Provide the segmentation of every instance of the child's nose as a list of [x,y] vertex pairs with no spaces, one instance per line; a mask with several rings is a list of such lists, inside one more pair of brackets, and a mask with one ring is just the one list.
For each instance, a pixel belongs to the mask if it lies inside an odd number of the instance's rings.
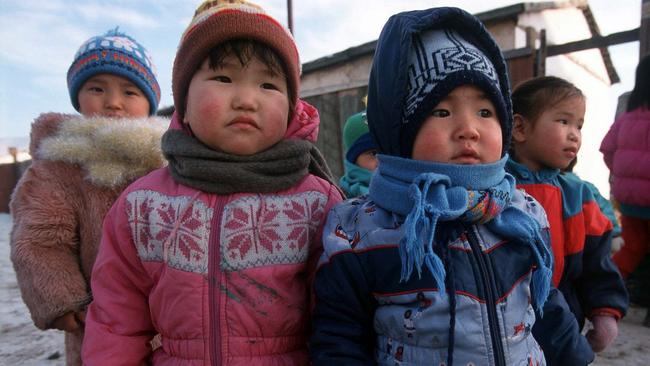
[[571,129],[569,133],[569,139],[572,141],[579,141],[581,137],[581,132],[579,129],[575,128],[573,129]]
[[247,86],[243,86],[238,88],[236,93],[233,99],[233,108],[236,109],[252,110],[256,109],[257,105],[256,91],[255,88]]
[[122,103],[122,99],[119,93],[114,92],[110,91],[107,91],[105,95],[105,107],[109,109],[118,109],[120,108]]
[[480,137],[477,129],[471,118],[465,118],[460,119],[456,133],[457,138],[464,140],[476,140]]

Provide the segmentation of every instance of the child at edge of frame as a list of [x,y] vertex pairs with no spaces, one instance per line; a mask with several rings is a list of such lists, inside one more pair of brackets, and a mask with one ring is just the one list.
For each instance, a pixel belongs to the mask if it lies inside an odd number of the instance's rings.
[[71,105],[81,114],[43,113],[31,124],[30,151],[32,162],[17,184],[10,203],[13,225],[10,240],[11,256],[21,294],[36,327],[43,330],[56,329],[64,331],[65,357],[67,366],[81,365],[81,351],[87,307],[92,299],[90,288],[91,272],[100,245],[102,221],[120,192],[138,178],[165,164],[159,141],[170,120],[155,116],[161,94],[152,59],[143,45],[117,27],[102,34],[91,37],[80,46],[67,72],[67,84]]
[[[342,198],[315,143],[319,122],[317,110],[299,99],[300,63],[297,47],[289,31],[257,5],[247,1],[204,1],[197,9],[179,44],[173,68],[172,83],[175,110],[169,128],[162,137],[162,150],[170,166],[156,170],[131,185],[121,195],[106,217],[100,251],[93,272],[92,286],[94,297],[88,312],[82,356],[86,365],[129,364],[307,365],[309,361],[307,346],[312,305],[311,285],[315,266],[322,251],[321,234],[327,211]],[[157,333],[159,348],[146,341]]]
[[635,83],[626,105],[625,112],[618,116],[601,142],[600,150],[603,154],[603,158],[611,173],[612,196],[617,201],[621,216],[622,235],[626,243],[619,252],[614,254],[613,259],[625,281],[632,301],[644,305],[647,309],[643,325],[650,328],[650,257],[650,180],[647,174],[650,168],[650,55],[646,54],[637,65],[635,73]]
[[379,37],[370,76],[367,114],[370,131],[378,145],[379,164],[371,182],[368,196],[345,201],[331,209],[323,235],[324,253],[320,260],[314,286],[316,298],[310,347],[313,365],[349,364],[410,365],[497,365],[518,364],[585,365],[595,358],[560,292],[551,286],[552,256],[548,242],[548,222],[541,206],[531,197],[516,189],[514,177],[504,172],[512,125],[509,83],[505,61],[499,48],[478,18],[458,8],[442,7],[396,14],[389,19]]
[[611,247],[613,224],[602,212],[591,190],[585,182],[562,173],[576,157],[582,143],[582,131],[587,101],[581,90],[567,80],[554,76],[543,76],[530,79],[516,86],[512,94],[514,119],[513,140],[510,159],[506,165],[506,170],[517,179],[517,187],[524,190],[542,204],[549,220],[551,244],[554,257],[553,283],[563,294],[582,331],[587,318],[594,326],[585,334],[594,352],[600,352],[613,342],[618,333],[618,322],[626,313],[629,301],[623,281],[611,257]]

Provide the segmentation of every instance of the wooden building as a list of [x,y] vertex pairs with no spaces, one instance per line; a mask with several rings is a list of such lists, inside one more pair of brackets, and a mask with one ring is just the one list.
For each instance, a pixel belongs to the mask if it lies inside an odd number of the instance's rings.
[[[603,37],[586,0],[571,0],[567,1],[526,2],[475,14],[486,26],[501,48],[507,60],[512,85],[536,75],[555,75],[571,81],[585,92],[588,102],[587,107],[586,126],[583,130],[583,146],[576,171],[585,179],[592,181],[607,195],[607,169],[598,150],[602,138],[612,122],[617,102],[608,96],[609,86],[619,81],[619,77],[612,63],[607,49],[608,45],[639,40],[639,28]],[[340,176],[343,172],[342,127],[347,117],[365,108],[362,99],[367,93],[367,82],[377,41],[373,41],[303,64],[301,97],[318,108],[321,115],[321,128],[318,143],[335,175]]]

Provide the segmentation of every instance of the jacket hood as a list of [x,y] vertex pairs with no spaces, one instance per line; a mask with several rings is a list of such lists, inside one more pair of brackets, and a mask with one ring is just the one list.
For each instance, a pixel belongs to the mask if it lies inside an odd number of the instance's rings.
[[120,187],[145,174],[154,169],[164,166],[165,162],[160,149],[160,139],[169,122],[166,118],[155,117],[115,119],[116,118],[96,117],[89,118],[81,116],[49,113],[40,116],[32,125],[30,152],[35,159],[65,162],[71,164],[77,164],[86,171],[86,179],[99,186],[113,188]]
[[[466,84],[473,84],[483,89],[495,103],[502,126],[503,142],[502,154],[506,152],[510,141],[512,121],[512,112],[509,83],[506,62],[497,44],[480,21],[472,15],[459,8],[442,7],[437,8],[399,13],[389,19],[383,29],[377,43],[369,80],[367,113],[370,131],[378,146],[380,152],[384,154],[410,158],[414,139],[420,126],[433,106],[454,88]],[[426,31],[443,29],[453,31],[484,54],[492,64],[498,80],[498,86],[490,85],[484,76],[471,69],[455,74],[451,72],[433,81],[436,85],[424,100],[423,107],[406,121],[405,117],[406,103],[409,90],[413,87],[409,83],[409,54],[413,46],[414,38]]]

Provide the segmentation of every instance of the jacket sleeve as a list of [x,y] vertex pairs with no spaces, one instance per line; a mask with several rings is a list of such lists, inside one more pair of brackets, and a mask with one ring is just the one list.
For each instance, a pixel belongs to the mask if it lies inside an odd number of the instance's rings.
[[604,161],[608,168],[612,171],[613,169],[613,156],[617,149],[617,142],[619,129],[621,124],[620,122],[620,116],[614,123],[603,139],[601,143],[600,150],[603,154]]
[[546,302],[543,308],[543,315],[536,314],[536,321],[532,330],[533,335],[542,348],[546,359],[547,365],[551,366],[556,365],[575,365],[577,366],[586,365],[592,362],[594,358],[594,354],[585,337],[581,335],[576,318],[570,310],[565,300],[560,291],[553,287],[550,292]]
[[352,251],[348,240],[336,235],[341,232],[339,214],[336,209],[330,212],[323,234],[324,250],[315,279],[316,304],[313,314],[313,332],[310,342],[310,351],[313,365],[331,365],[335,364],[354,365],[375,365],[373,350],[375,339],[373,324],[374,311],[376,304],[369,287],[367,277],[359,257]]
[[618,319],[625,315],[629,304],[628,296],[622,279],[611,257],[611,242],[612,238],[611,223],[599,208],[589,188],[585,185],[582,191],[582,210],[585,232],[584,246],[582,256],[582,270],[578,278],[573,282],[584,314],[589,319],[595,314],[608,314]]
[[601,195],[600,192],[595,185],[590,182],[584,181],[587,186],[590,190],[594,197],[601,211],[609,220],[613,224],[612,236],[616,237],[621,235],[621,228],[616,217],[613,207],[610,201]]
[[586,237],[583,255],[583,270],[580,277],[575,281],[577,293],[585,315],[589,318],[596,314],[608,314],[618,319],[625,315],[629,304],[628,295],[621,276],[611,257],[611,231],[607,231],[602,236],[590,235]]
[[91,284],[94,297],[87,314],[82,354],[83,365],[134,365],[145,364],[151,354],[152,350],[149,342],[155,334],[147,299],[153,282],[139,259],[136,248],[133,242],[129,223],[127,219],[124,195],[122,195],[110,210],[104,222],[102,239],[97,259],[93,268]]
[[14,191],[11,203],[13,225],[10,242],[11,250],[11,257],[23,299],[29,310],[36,326],[41,329],[51,328],[53,320],[68,312],[83,310],[90,301],[89,286],[80,267],[77,211],[72,203],[78,200],[75,185],[69,184],[69,178],[64,177],[66,164],[35,160],[25,172]]
[[319,259],[323,253],[323,232],[327,218],[327,214],[332,208],[343,200],[343,198],[337,187],[328,182],[329,188],[329,192],[327,198],[327,202],[323,211],[323,215],[320,219],[320,222],[314,238],[314,245],[311,246],[309,254],[308,264],[309,272],[308,282],[311,286],[310,289],[311,299],[310,297],[311,305],[310,310],[313,310],[315,302],[313,286]]

